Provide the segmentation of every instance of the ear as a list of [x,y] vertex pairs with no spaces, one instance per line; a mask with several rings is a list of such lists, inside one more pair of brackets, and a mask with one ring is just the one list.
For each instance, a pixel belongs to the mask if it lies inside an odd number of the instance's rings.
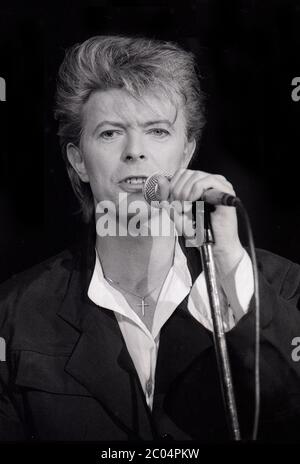
[[196,148],[196,141],[193,137],[193,139],[189,141],[186,139],[184,150],[183,163],[182,163],[184,168],[187,168],[191,160]]
[[82,181],[87,183],[89,180],[81,150],[72,143],[68,143],[67,147],[66,148],[68,160]]

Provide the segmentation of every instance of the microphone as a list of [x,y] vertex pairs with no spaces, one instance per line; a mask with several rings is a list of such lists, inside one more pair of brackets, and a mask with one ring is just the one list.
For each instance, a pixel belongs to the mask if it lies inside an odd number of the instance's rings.
[[[214,188],[209,188],[203,192],[199,199],[211,205],[216,206],[220,205],[227,206],[236,206],[240,202],[239,198],[235,196],[218,190]],[[163,174],[155,173],[147,178],[144,184],[143,191],[145,200],[150,204],[155,207],[161,201],[159,185],[158,181],[158,177]],[[163,175],[170,181],[172,178],[172,176],[168,175]]]

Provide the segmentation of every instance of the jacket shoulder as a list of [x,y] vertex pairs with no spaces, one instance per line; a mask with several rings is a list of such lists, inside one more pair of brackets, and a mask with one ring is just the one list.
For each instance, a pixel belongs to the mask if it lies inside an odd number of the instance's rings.
[[288,298],[292,297],[295,292],[300,290],[300,265],[288,259],[263,249],[256,249],[257,261],[259,271],[264,275],[264,277],[271,285],[276,286],[278,293],[283,295],[284,297]]
[[43,307],[47,302],[47,308],[51,307],[51,300],[58,297],[66,287],[69,277],[74,265],[74,256],[70,250],[64,250],[64,251],[24,271],[13,276],[6,281],[0,284],[0,328],[14,321],[18,316],[18,311],[30,311],[37,307]]

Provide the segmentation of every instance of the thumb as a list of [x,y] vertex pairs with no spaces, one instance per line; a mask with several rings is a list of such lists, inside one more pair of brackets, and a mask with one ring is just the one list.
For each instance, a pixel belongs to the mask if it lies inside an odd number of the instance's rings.
[[158,189],[159,197],[160,201],[163,201],[168,200],[170,193],[170,184],[168,180],[165,176],[159,175],[157,179],[158,183]]

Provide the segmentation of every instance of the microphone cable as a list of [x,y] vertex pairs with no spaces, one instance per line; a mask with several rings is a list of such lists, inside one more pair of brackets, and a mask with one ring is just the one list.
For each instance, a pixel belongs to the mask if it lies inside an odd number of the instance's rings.
[[255,403],[254,412],[254,417],[252,433],[252,440],[256,441],[258,432],[258,428],[260,411],[260,307],[259,288],[258,269],[253,234],[249,217],[248,212],[239,198],[237,198],[236,204],[236,208],[243,218],[246,228],[251,261],[252,261],[254,285],[255,322],[255,331],[254,354],[254,399]]

